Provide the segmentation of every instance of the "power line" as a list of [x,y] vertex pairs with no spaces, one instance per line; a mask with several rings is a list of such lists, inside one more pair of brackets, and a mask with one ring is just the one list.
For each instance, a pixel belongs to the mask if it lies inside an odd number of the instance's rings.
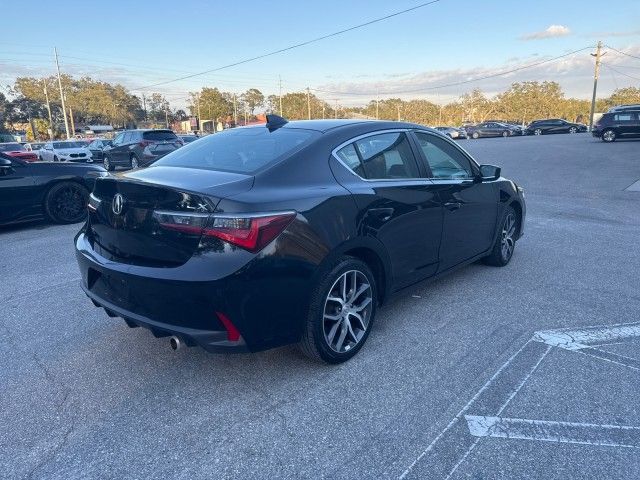
[[634,59],[640,60],[640,57],[633,55],[630,54],[617,49],[608,45],[606,45],[607,48],[621,54]]
[[428,87],[424,87],[417,89],[397,91],[383,92],[355,92],[333,91],[314,89],[313,90],[323,93],[349,95],[371,95],[381,93],[386,95],[412,93],[415,93],[432,90],[472,83],[488,79],[502,76],[537,66],[570,56],[585,50],[592,49],[592,46],[588,46],[571,52],[548,59],[512,69],[472,79],[444,84]]
[[330,38],[386,20],[439,2],[441,0],[431,0],[409,8],[381,17],[332,33],[280,49],[239,61],[197,73],[192,74],[166,81],[150,85],[136,89],[137,90],[144,90],[174,82],[207,74],[254,61],[275,55]]
[[609,69],[617,73],[632,79],[640,81],[640,77],[633,76],[621,71],[620,71],[613,67],[608,64],[603,63],[601,64],[605,66]]

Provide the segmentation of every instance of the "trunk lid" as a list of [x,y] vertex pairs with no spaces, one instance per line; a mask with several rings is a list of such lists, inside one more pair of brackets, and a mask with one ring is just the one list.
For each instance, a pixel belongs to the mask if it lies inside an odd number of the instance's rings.
[[200,234],[164,229],[153,212],[178,212],[206,216],[215,212],[220,199],[251,189],[254,177],[242,174],[171,167],[151,167],[114,176],[97,179],[90,203],[89,216],[87,232],[90,240],[98,253],[116,262],[156,267],[174,267],[184,263],[198,250]]

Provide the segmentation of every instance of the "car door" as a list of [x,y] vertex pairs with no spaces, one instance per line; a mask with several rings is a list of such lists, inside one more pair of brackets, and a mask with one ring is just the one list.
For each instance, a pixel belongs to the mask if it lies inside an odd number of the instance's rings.
[[113,141],[111,147],[108,151],[108,156],[110,160],[114,163],[120,163],[123,156],[123,151],[125,147],[124,144],[124,139],[127,133],[128,132],[122,132],[116,136]]
[[333,155],[352,173],[339,178],[340,183],[352,193],[362,217],[357,232],[362,236],[373,236],[381,242],[388,253],[392,268],[393,285],[397,288],[404,287],[434,274],[437,270],[442,224],[442,210],[432,181],[426,179],[427,173],[417,162],[415,148],[405,130],[391,130],[364,135],[334,149]]
[[[38,193],[32,176],[29,170],[29,165],[17,159],[11,159],[11,168],[0,168],[0,223],[7,223],[35,213]],[[3,159],[7,160],[9,156],[2,156]]]
[[51,161],[53,158],[53,147],[51,142],[45,144],[41,151],[40,156],[42,157],[43,161]]
[[493,243],[497,220],[499,192],[495,182],[480,182],[478,166],[468,155],[453,142],[424,131],[414,131],[414,135],[421,152],[421,159],[429,170],[443,209],[443,218],[442,237],[439,258],[439,271],[444,271],[489,250]]

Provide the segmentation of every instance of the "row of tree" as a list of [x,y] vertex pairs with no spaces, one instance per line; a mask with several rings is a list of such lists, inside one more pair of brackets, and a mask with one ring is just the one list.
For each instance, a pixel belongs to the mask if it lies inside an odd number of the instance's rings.
[[[490,98],[477,89],[464,94],[454,101],[441,106],[424,99],[405,100],[398,98],[371,100],[363,106],[345,108],[318,98],[310,90],[265,96],[260,90],[252,88],[239,95],[207,86],[188,96],[188,109],[191,115],[206,120],[237,120],[240,124],[253,120],[256,114],[263,111],[277,113],[290,119],[363,117],[407,121],[428,125],[458,125],[464,122],[480,122],[490,119],[499,119],[527,123],[536,118],[560,117],[573,121],[587,121],[591,103],[587,100],[566,98],[559,84],[553,81],[514,83],[505,91]],[[185,111],[172,109],[168,100],[160,92],[147,96],[135,95],[121,85],[94,80],[88,77],[77,79],[63,74],[61,80],[67,108],[73,116],[75,125],[110,124],[115,126],[162,125],[189,118]],[[60,93],[57,77],[44,78],[20,77],[9,90],[11,101],[0,92],[0,128],[18,124],[36,125],[36,137],[46,137],[49,126],[48,99],[54,131],[60,134],[64,132]],[[628,103],[640,103],[640,88],[629,87],[615,90],[612,95],[597,101],[596,110],[601,112],[613,105]]]

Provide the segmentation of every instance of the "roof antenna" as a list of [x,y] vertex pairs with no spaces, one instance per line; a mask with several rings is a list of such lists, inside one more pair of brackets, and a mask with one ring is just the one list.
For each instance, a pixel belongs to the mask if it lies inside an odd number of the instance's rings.
[[267,114],[266,117],[267,123],[266,121],[266,126],[269,130],[271,132],[283,126],[288,123],[288,120],[280,116],[273,114]]

